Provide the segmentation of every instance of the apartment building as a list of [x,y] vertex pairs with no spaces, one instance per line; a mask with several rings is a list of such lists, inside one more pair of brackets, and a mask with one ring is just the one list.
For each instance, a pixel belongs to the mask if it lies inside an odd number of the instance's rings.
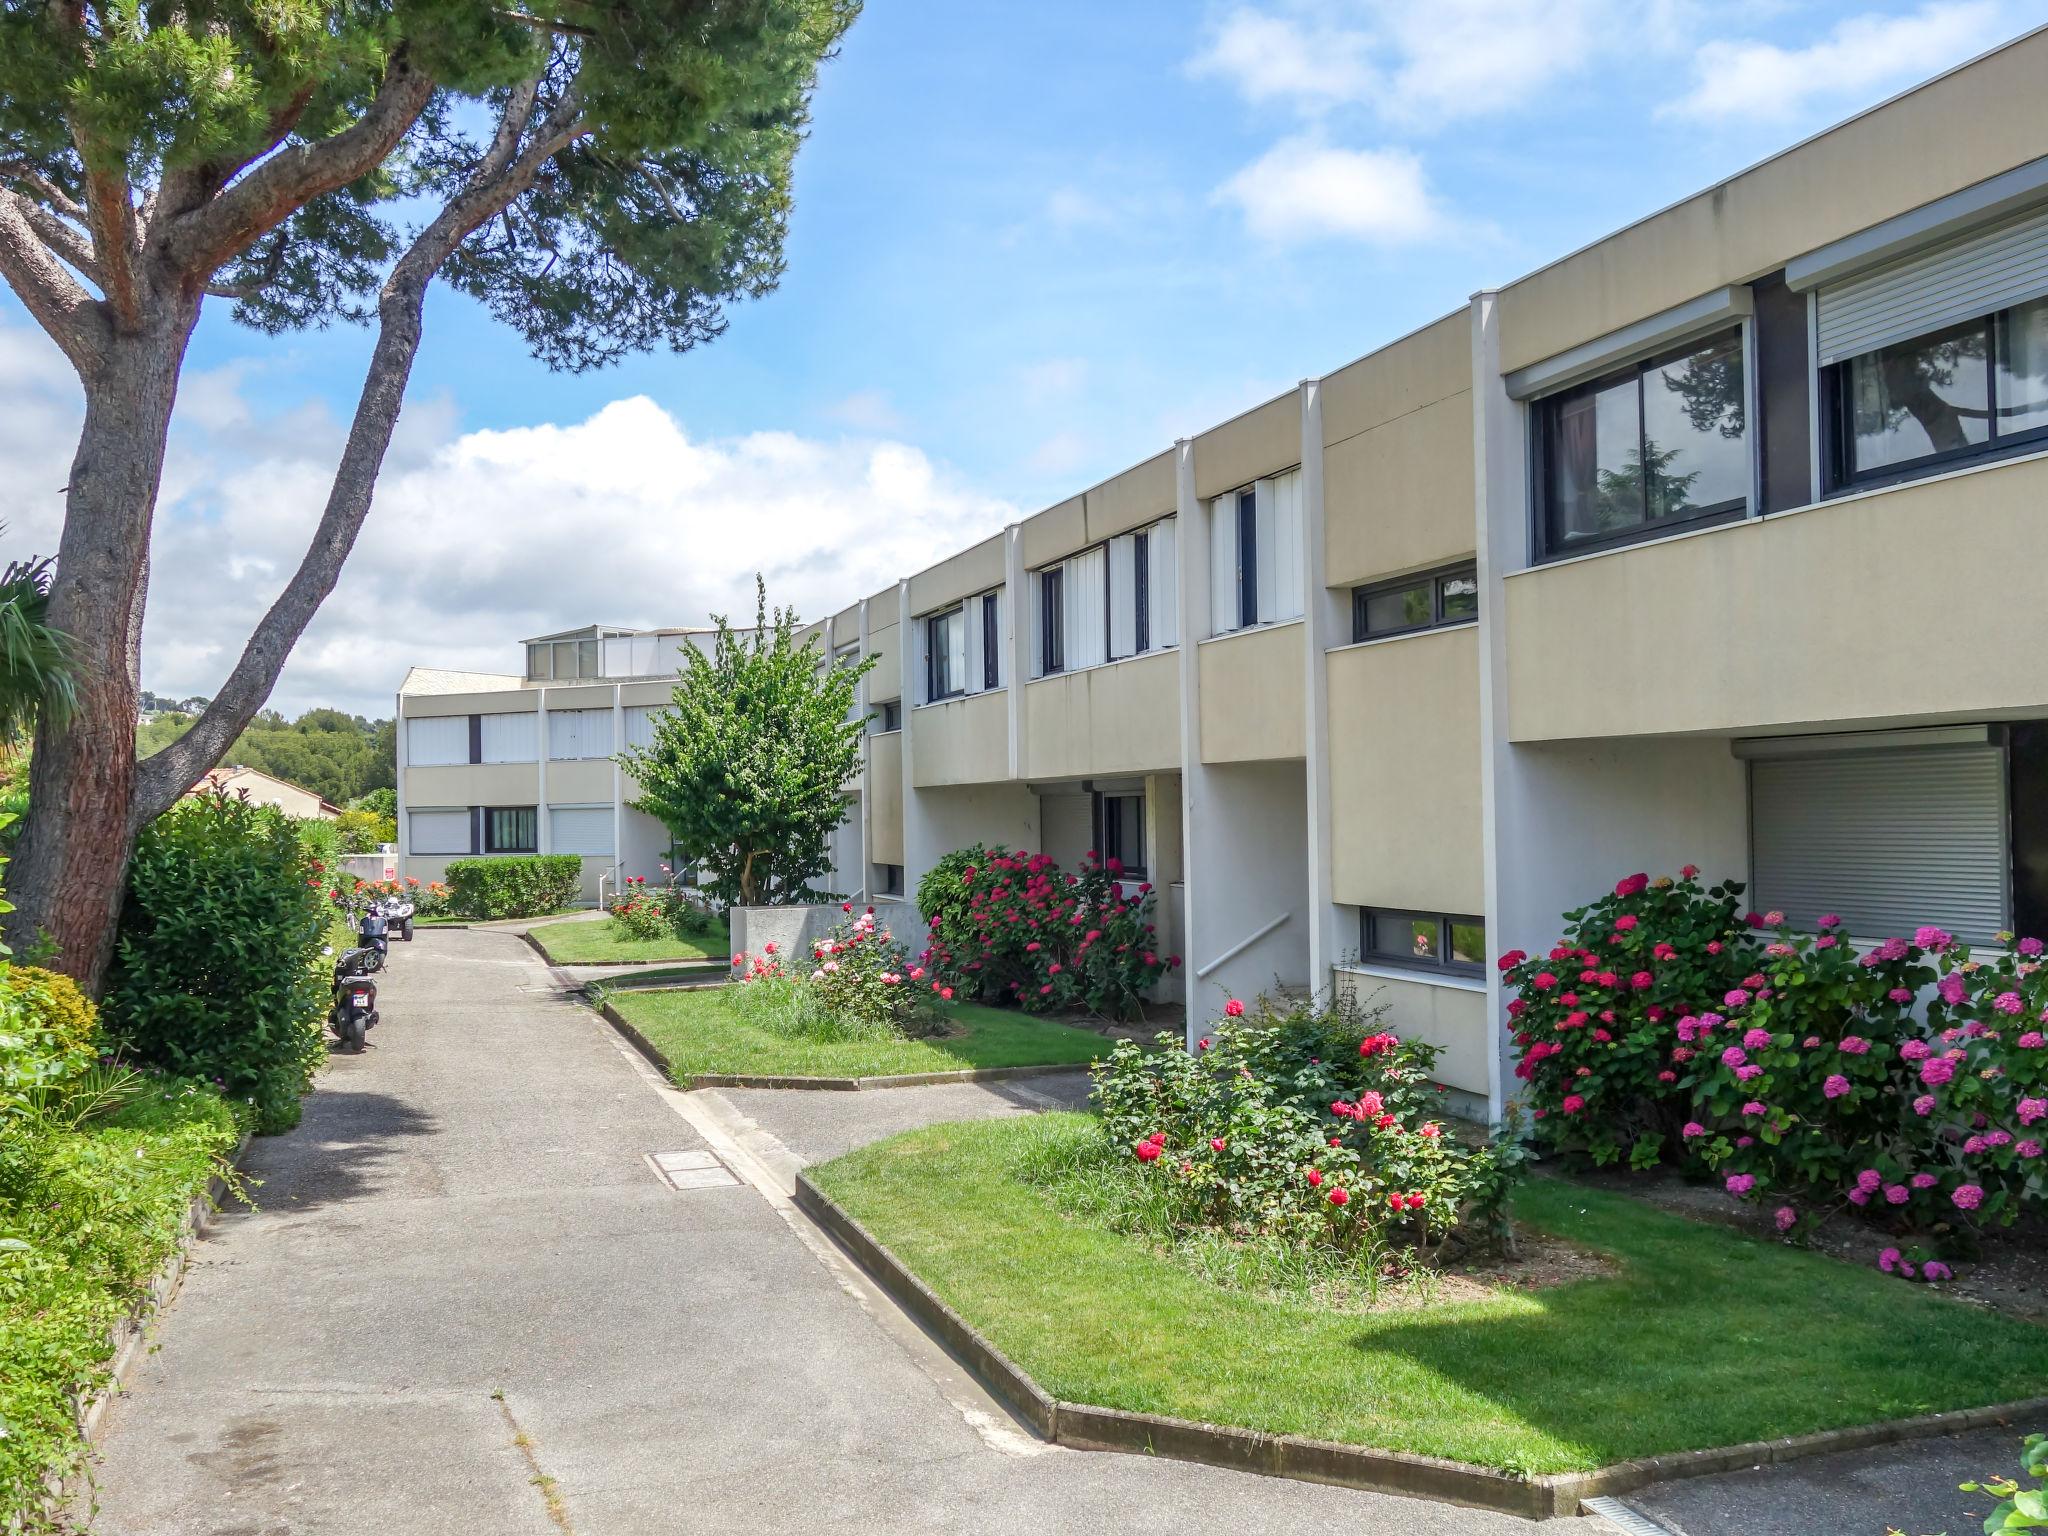
[[[1476,1109],[1498,1109],[1510,1084],[1493,954],[1550,943],[1562,914],[1629,872],[1695,864],[1803,923],[1831,910],[1870,936],[1933,922],[1981,943],[2008,927],[2048,933],[2048,683],[2033,646],[2048,633],[2048,146],[2048,30],[2018,40],[1528,275],[855,603],[820,626],[821,653],[878,656],[862,687],[871,734],[838,860],[844,890],[900,901],[939,855],[970,840],[1041,848],[1066,862],[1097,848],[1155,887],[1194,1031],[1231,995],[1336,985],[1387,1005],[1393,1028],[1438,1044],[1443,1078]],[[424,776],[497,772],[473,724],[466,767],[407,766],[408,833],[479,848],[497,837],[481,804],[595,804],[606,763],[524,764],[518,784]],[[421,717],[574,707],[560,677],[409,691],[401,713]],[[649,846],[613,776],[611,859],[631,871]],[[613,713],[658,702],[661,685],[618,681]]]

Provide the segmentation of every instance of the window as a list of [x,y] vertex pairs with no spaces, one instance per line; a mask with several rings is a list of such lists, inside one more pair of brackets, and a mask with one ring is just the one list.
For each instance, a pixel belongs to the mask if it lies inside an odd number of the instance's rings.
[[1743,514],[1749,506],[1751,465],[1746,426],[1744,354],[1741,331],[1733,331],[1538,402],[1542,552],[1550,557],[1654,535],[1674,527]]
[[483,813],[484,830],[482,851],[487,854],[508,854],[533,853],[537,851],[537,808],[529,806],[514,808],[486,808]]
[[1146,877],[1144,830],[1144,796],[1140,794],[1112,794],[1096,793],[1093,797],[1093,844],[1106,868],[1114,860],[1123,878],[1142,880]]
[[1064,587],[1065,571],[1061,566],[1039,572],[1040,666],[1041,675],[1053,675],[1065,671],[1065,616]]
[[873,713],[870,717],[870,734],[879,734],[900,731],[902,723],[901,716],[901,704],[899,700],[880,701],[873,705]]
[[553,710],[548,715],[549,755],[550,760],[571,760],[609,758],[613,751],[613,722],[611,709]]
[[1118,535],[1038,572],[1039,670],[1042,676],[1119,660],[1171,646],[1177,643],[1178,577],[1173,518],[1169,518],[1130,533]]
[[548,681],[551,677],[551,654],[549,645],[545,643],[527,643],[526,648],[526,679]]
[[[593,638],[555,641],[548,645],[529,645],[529,677],[546,678],[556,681],[571,681],[601,677],[600,656],[600,642]],[[536,654],[544,650],[551,651],[551,669],[543,671]]]
[[966,626],[964,609],[957,608],[926,619],[927,651],[927,701],[932,702],[960,695],[966,691]]
[[469,808],[415,809],[408,812],[409,841],[407,851],[409,856],[450,855],[467,855],[472,853],[473,818]]
[[1448,571],[1355,589],[1353,595],[1354,641],[1469,622],[1477,619],[1478,595],[1475,566],[1466,565]]
[[459,715],[410,718],[405,721],[407,766],[439,766],[470,763],[470,716]]
[[531,710],[515,713],[486,714],[476,717],[478,722],[473,744],[478,748],[472,760],[482,763],[516,763],[535,762],[538,757],[538,715]]
[[900,864],[876,864],[874,868],[874,890],[877,895],[901,897],[904,893],[905,868]]
[[1838,488],[2048,441],[2048,297],[1896,343],[1851,358],[1829,370],[1835,424],[1831,465]]
[[573,854],[592,857],[610,857],[614,852],[614,816],[612,806],[557,806],[549,808],[551,852],[558,854]]
[[1211,608],[1214,633],[1222,634],[1259,625],[1291,621],[1303,615],[1302,498],[1300,471],[1293,470],[1221,496],[1210,504]]
[[992,690],[1001,686],[1001,662],[1002,648],[1001,625],[1001,593],[991,590],[980,597],[981,649],[982,656],[981,687],[985,690]]
[[1361,951],[1367,963],[1432,970],[1455,974],[1480,974],[1486,960],[1483,918],[1366,907],[1361,913]]
[[666,706],[627,706],[625,712],[626,746],[644,750],[653,748],[656,734],[656,717],[665,711]]

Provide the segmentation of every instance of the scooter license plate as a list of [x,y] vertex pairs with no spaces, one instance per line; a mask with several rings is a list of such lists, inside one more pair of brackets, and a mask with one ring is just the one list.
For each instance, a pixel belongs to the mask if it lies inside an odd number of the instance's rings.
[[365,991],[353,993],[352,1000],[354,1006],[367,1009],[371,1000],[371,995]]

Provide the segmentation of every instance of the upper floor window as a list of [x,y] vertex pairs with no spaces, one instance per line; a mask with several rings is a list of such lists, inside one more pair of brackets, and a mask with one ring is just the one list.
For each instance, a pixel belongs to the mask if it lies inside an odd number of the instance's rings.
[[1854,356],[1831,369],[1834,434],[1832,465],[1837,486],[1871,481],[2048,440],[2048,298],[2042,298]]
[[1303,614],[1302,499],[1300,471],[1292,470],[1215,498],[1210,507],[1212,628],[1216,634],[1300,618]]
[[1466,564],[1448,570],[1353,589],[1354,642],[1390,635],[1471,622],[1478,616],[1478,592],[1475,565]]
[[925,703],[1002,687],[1003,593],[998,588],[966,598],[956,606],[925,618],[927,684]]
[[1178,563],[1175,519],[1170,518],[1113,538],[1035,573],[1038,671],[1043,676],[1141,655],[1178,644]]
[[597,678],[602,675],[600,640],[592,638],[527,643],[527,677],[530,681],[572,681]]
[[926,619],[928,685],[927,700],[936,701],[959,695],[966,690],[966,625],[964,609],[956,608]]
[[577,760],[609,757],[613,751],[613,712],[609,709],[551,710],[548,715],[549,760]]
[[1652,536],[1688,524],[1743,515],[1749,507],[1752,470],[1747,430],[1744,349],[1740,329],[1659,356],[1537,402],[1536,414],[1541,553],[1556,556]]

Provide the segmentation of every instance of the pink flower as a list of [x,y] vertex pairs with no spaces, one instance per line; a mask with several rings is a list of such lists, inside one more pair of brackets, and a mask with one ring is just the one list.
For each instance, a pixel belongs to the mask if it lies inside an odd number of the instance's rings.
[[1676,1082],[1676,1073],[1668,1069],[1660,1071],[1657,1075],[1657,1081],[1668,1084]]
[[1858,1174],[1856,1181],[1857,1187],[1867,1192],[1876,1190],[1882,1184],[1882,1174],[1876,1169],[1865,1169]]
[[1802,1045],[1806,1049],[1817,1049],[1821,1043],[1819,1036],[1808,1036],[1803,1040]]
[[1921,1172],[1911,1176],[1909,1183],[1913,1189],[1922,1190],[1933,1187],[1939,1182],[1937,1176],[1931,1173]]
[[1646,873],[1638,873],[1622,879],[1615,887],[1615,896],[1625,898],[1640,894],[1648,888],[1649,879]]
[[1748,1174],[1735,1174],[1728,1177],[1725,1184],[1728,1193],[1737,1197],[1745,1196],[1754,1189],[1756,1182],[1755,1176]]
[[1880,1251],[1877,1262],[1880,1269],[1886,1273],[1892,1273],[1900,1264],[1903,1258],[1900,1250],[1895,1247],[1888,1247]]
[[1831,929],[1840,925],[1842,921],[1841,916],[1831,913],[1820,915],[1817,921],[1817,926],[1823,929]]
[[1959,1209],[1974,1210],[1980,1206],[1984,1197],[1984,1191],[1980,1186],[1966,1183],[1957,1187],[1951,1194],[1951,1200]]
[[1736,988],[1728,991],[1724,997],[1724,1004],[1731,1009],[1739,1009],[1748,1004],[1752,998],[1750,992],[1741,988]]
[[1332,1205],[1341,1207],[1347,1204],[1350,1198],[1347,1191],[1340,1187],[1336,1187],[1329,1191],[1327,1198]]
[[1682,1130],[1682,1138],[1687,1139],[1693,1139],[1706,1135],[1705,1127],[1697,1121],[1686,1123]]
[[1844,1037],[1839,1043],[1839,1048],[1843,1053],[1853,1055],[1862,1055],[1867,1053],[1869,1049],[1868,1041],[1858,1036],[1850,1035]]
[[1161,1155],[1162,1143],[1146,1140],[1138,1143],[1134,1146],[1134,1154],[1139,1161],[1147,1163],[1155,1161]]
[[1921,1274],[1928,1281],[1946,1281],[1952,1278],[1952,1271],[1946,1263],[1938,1260],[1928,1260],[1922,1265]]
[[1868,1205],[1870,1198],[1870,1193],[1860,1187],[1853,1187],[1847,1191],[1847,1199],[1853,1204],[1860,1207]]
[[2019,1142],[2015,1148],[2016,1155],[2024,1159],[2034,1159],[2041,1156],[2043,1150],[2042,1145],[2039,1141],[2028,1139]]
[[1632,988],[1639,991],[1651,988],[1654,984],[1654,976],[1648,971],[1638,971],[1631,976],[1630,980]]
[[2024,1010],[2023,1001],[2017,992],[2008,991],[1998,995],[1993,1001],[1992,1006],[1995,1010],[2010,1016],[2016,1016]]
[[1884,1187],[1883,1191],[1885,1200],[1893,1206],[1905,1204],[1910,1198],[1910,1192],[1905,1185],[1893,1184]]
[[2048,1098],[2022,1098],[2017,1105],[2017,1116],[2022,1126],[2030,1126],[2036,1121],[2048,1116]]
[[1556,987],[1558,983],[1557,976],[1547,971],[1539,974],[1531,980],[1530,984],[1533,989],[1540,991],[1547,991]]
[[1752,1028],[1743,1036],[1743,1046],[1749,1050],[1760,1050],[1768,1048],[1772,1042],[1772,1037],[1769,1031],[1762,1028]]
[[2026,956],[2033,957],[2042,955],[2047,948],[2041,939],[2033,937],[2024,937],[2019,940],[2016,947],[2019,953]]
[[2032,1050],[2043,1048],[2044,1044],[2048,1044],[2048,1038],[2038,1031],[2029,1031],[2018,1036],[2016,1044],[2019,1048]]
[[1909,1039],[1901,1044],[1899,1051],[1900,1058],[1909,1062],[1926,1060],[1932,1053],[1932,1048],[1926,1041],[1918,1039]]
[[1851,1085],[1848,1079],[1840,1074],[1830,1074],[1823,1083],[1823,1095],[1830,1100],[1847,1095],[1851,1090]]
[[940,988],[939,994],[944,1001],[951,1001],[954,997],[954,989],[949,986]]
[[1320,1171],[1312,1168],[1305,1173],[1307,1181],[1311,1187],[1318,1187],[1322,1184],[1324,1177]]
[[1771,927],[1780,927],[1785,925],[1785,916],[1783,912],[1773,909],[1765,913],[1763,919],[1764,924]]
[[1225,1138],[1219,1137],[1211,1138],[1210,1144],[1213,1152],[1221,1153],[1226,1149],[1227,1143]]
[[1625,914],[1616,918],[1614,925],[1615,930],[1619,932],[1633,931],[1638,925],[1638,919],[1635,915]]
[[1901,987],[1891,989],[1887,996],[1893,1003],[1906,1004],[1913,1002],[1914,994],[1911,989]]
[[1797,1222],[1797,1211],[1789,1205],[1780,1207],[1775,1213],[1774,1218],[1776,1229],[1781,1233],[1788,1231]]
[[1725,1066],[1738,1067],[1745,1063],[1747,1058],[1743,1049],[1738,1046],[1730,1045],[1723,1050],[1720,1059]]
[[1681,878],[1690,880],[1699,873],[1698,866],[1689,863],[1681,867]]
[[1959,1006],[1964,1001],[1966,994],[1966,981],[1962,974],[1953,972],[1942,977],[1938,984],[1937,989],[1942,1000],[1950,1006]]
[[1232,1018],[1241,1017],[1245,1011],[1243,1002],[1235,998],[1230,998],[1224,1005],[1223,1011],[1226,1016]]
[[1565,1114],[1575,1114],[1584,1108],[1585,1101],[1582,1096],[1574,1094],[1565,1096],[1560,1107]]
[[1936,1087],[1946,1084],[1954,1078],[1954,1064],[1944,1057],[1934,1057],[1921,1062],[1919,1075],[1922,1081],[1929,1086]]
[[1937,926],[1928,925],[1917,928],[1913,942],[1920,948],[1936,953],[1942,952],[1954,942],[1952,936]]
[[1921,1095],[1913,1100],[1911,1106],[1916,1114],[1922,1117],[1929,1116],[1936,1105],[1936,1099],[1931,1095]]
[[1754,1116],[1766,1113],[1766,1108],[1761,1102],[1752,1100],[1742,1106],[1740,1113],[1746,1116]]
[[1747,1083],[1762,1074],[1763,1068],[1757,1064],[1751,1063],[1736,1068],[1734,1075],[1739,1082]]

